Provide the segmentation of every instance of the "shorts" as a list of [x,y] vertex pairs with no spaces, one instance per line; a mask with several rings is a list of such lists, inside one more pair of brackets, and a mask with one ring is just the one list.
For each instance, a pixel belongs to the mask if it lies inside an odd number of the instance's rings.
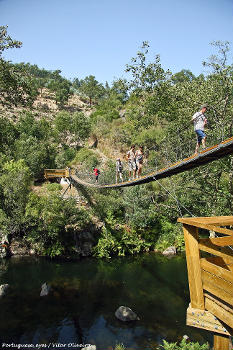
[[202,139],[204,139],[206,136],[204,132],[205,131],[198,129],[200,130],[195,130],[195,131],[197,135],[197,140],[199,144],[201,143]]
[[129,171],[136,170],[136,162],[134,161],[129,160],[128,163]]

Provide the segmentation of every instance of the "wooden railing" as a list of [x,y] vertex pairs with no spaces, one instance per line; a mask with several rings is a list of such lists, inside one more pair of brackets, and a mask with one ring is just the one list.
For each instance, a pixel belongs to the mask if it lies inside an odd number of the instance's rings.
[[[179,218],[178,222],[183,223],[183,229],[184,233],[189,284],[190,294],[190,304],[187,310],[187,316],[186,323],[191,326],[205,329],[214,333],[214,350],[229,350],[231,342],[229,336],[233,336],[233,228],[233,215],[226,217],[210,217],[188,218]],[[202,229],[203,235],[206,230],[211,232],[212,238],[199,238],[199,229]]]

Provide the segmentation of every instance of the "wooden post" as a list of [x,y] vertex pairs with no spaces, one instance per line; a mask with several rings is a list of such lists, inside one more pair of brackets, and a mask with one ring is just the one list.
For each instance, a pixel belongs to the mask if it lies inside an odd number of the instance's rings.
[[230,346],[232,345],[229,336],[222,335],[218,334],[214,334],[214,350],[231,350],[232,347]]
[[183,224],[184,238],[185,240],[186,256],[188,275],[190,293],[191,307],[204,310],[204,300],[202,282],[201,277],[200,254],[198,244],[198,228],[196,227],[185,224]]

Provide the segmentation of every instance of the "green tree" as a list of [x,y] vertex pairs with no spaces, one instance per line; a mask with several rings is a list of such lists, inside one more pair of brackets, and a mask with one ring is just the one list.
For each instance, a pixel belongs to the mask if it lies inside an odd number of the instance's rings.
[[16,66],[8,62],[3,59],[2,55],[4,51],[10,48],[18,48],[22,46],[22,44],[20,41],[14,40],[7,34],[7,26],[0,26],[0,98],[0,103],[3,105],[13,105],[17,106],[18,104],[27,105],[31,105],[35,99],[37,95],[37,91],[34,79],[24,71],[23,71]]
[[169,71],[165,72],[161,65],[160,60],[160,56],[156,54],[155,61],[151,63],[147,63],[147,53],[148,55],[150,45],[146,40],[142,44],[141,51],[138,52],[136,57],[131,59],[131,64],[126,64],[126,72],[128,72],[133,76],[130,82],[129,87],[134,91],[140,92],[145,91],[151,92],[155,87],[165,81],[170,75]]
[[54,75],[54,79],[51,80],[47,86],[49,89],[55,93],[55,97],[56,103],[60,105],[61,107],[68,102],[69,97],[73,94],[71,87],[72,87],[72,83],[66,79],[62,78],[59,74],[60,71],[55,71]]
[[79,90],[83,95],[88,97],[90,106],[91,106],[93,102],[93,98],[97,100],[104,95],[105,91],[104,86],[97,81],[93,75],[89,75],[91,76],[87,76],[85,79],[81,80],[80,81],[80,85]]
[[172,75],[171,80],[174,84],[182,83],[187,82],[189,82],[196,78],[195,77],[195,76],[190,70],[182,69],[181,71]]
[[78,112],[71,114],[65,111],[60,111],[56,116],[54,123],[54,131],[57,136],[57,140],[64,145],[69,145],[73,144],[77,148],[82,140],[88,137],[90,130],[90,124],[88,118],[82,113]]
[[1,216],[2,224],[6,234],[17,235],[22,233],[24,225],[25,219],[24,221],[25,210],[32,180],[30,171],[23,160],[6,162],[3,167],[0,179],[0,200]]
[[54,190],[53,186],[49,190],[47,187],[47,195],[43,196],[39,196],[34,193],[30,194],[26,209],[26,218],[27,234],[26,239],[33,244],[37,251],[41,254],[48,255],[52,257],[64,254],[65,252],[70,254],[75,253],[75,241],[74,234],[77,234],[91,221],[85,209],[81,208],[77,208],[75,201],[71,199],[64,201],[56,187]]

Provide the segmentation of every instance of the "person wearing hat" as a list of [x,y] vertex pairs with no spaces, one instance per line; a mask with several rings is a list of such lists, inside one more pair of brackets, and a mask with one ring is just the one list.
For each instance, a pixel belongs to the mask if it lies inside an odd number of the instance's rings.
[[118,175],[121,181],[122,183],[123,181],[123,174],[122,176],[123,169],[123,165],[121,160],[119,159],[121,158],[117,158],[116,163],[116,183],[118,183]]
[[199,111],[194,114],[192,118],[192,122],[194,123],[194,130],[197,136],[197,141],[195,150],[195,154],[198,153],[199,148],[202,143],[203,150],[206,146],[205,143],[206,139],[206,135],[204,132],[205,125],[207,124],[207,119],[204,113],[206,112],[208,106],[205,104],[201,106]]

